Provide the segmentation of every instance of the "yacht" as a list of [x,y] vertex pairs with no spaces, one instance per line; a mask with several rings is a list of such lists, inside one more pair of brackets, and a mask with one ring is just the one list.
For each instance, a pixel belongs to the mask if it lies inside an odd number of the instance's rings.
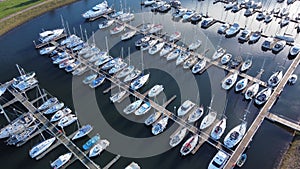
[[226,90],[228,90],[234,85],[236,81],[238,76],[238,72],[237,72],[235,73],[234,73],[225,78],[222,82],[222,88]]
[[143,2],[145,6],[149,6],[155,4],[156,2],[156,0],[146,0]]
[[220,139],[220,138],[223,134],[226,128],[226,120],[227,122],[226,118],[224,118],[218,122],[213,128],[210,135],[214,140],[216,140]]
[[88,51],[84,54],[81,56],[86,59],[91,57],[99,53],[100,52],[102,51],[98,48],[94,46],[95,47],[93,47]]
[[295,74],[293,74],[289,77],[288,82],[290,85],[294,85],[296,83],[298,76]]
[[100,28],[98,29],[104,29],[110,27],[114,22],[114,20],[112,19],[110,20],[104,20],[104,21],[100,23],[98,27]]
[[184,101],[180,107],[178,108],[177,113],[178,116],[183,116],[191,110],[195,105],[194,103],[189,100],[185,100],[187,101]]
[[114,74],[124,69],[127,65],[127,63],[126,63],[122,61],[117,63],[107,72],[110,74]]
[[234,23],[229,29],[225,31],[225,36],[227,37],[231,37],[235,35],[240,31],[240,27],[238,23]]
[[193,17],[196,13],[194,10],[187,10],[183,16],[182,17],[183,21],[187,21]]
[[122,35],[121,34],[121,39],[122,41],[130,39],[138,32],[135,30],[131,30],[133,31],[129,31]]
[[182,51],[176,60],[176,65],[180,65],[181,64],[190,57],[191,53],[188,51],[183,51],[183,53]]
[[91,74],[85,77],[82,82],[85,84],[90,84],[91,82],[97,78],[98,74],[96,73],[92,74]]
[[276,42],[272,49],[272,52],[277,53],[281,51],[282,49],[283,51],[284,46],[285,48],[286,42],[285,40],[280,40]]
[[197,134],[196,134],[192,136],[191,136],[182,146],[180,150],[181,155],[185,156],[191,152],[196,146],[198,143],[199,138]]
[[167,126],[169,117],[167,116],[163,117],[162,118],[162,119],[158,121],[155,125],[153,125],[152,129],[152,133],[153,135],[157,135],[163,132],[166,127]]
[[70,115],[65,116],[59,120],[58,125],[58,126],[62,128],[70,125],[77,120],[77,117],[73,114],[68,114]]
[[137,90],[141,88],[143,86],[144,86],[147,81],[148,81],[150,75],[149,73],[145,75],[143,75],[141,76],[136,79],[135,80],[131,82],[130,87],[132,90]]
[[296,45],[295,45],[291,47],[289,53],[291,56],[295,56],[299,54],[300,50],[300,46]]
[[153,34],[158,32],[162,30],[163,29],[163,25],[161,24],[157,24],[153,25],[153,26],[149,31],[150,34]]
[[138,115],[136,116],[142,115],[146,113],[151,109],[151,105],[150,102],[147,102],[143,103],[135,112],[134,111],[135,115]]
[[160,51],[163,47],[165,43],[166,42],[162,42],[158,43],[149,48],[148,53],[151,55],[153,55]]
[[235,87],[235,91],[238,92],[246,88],[246,87],[248,83],[248,79],[246,78],[244,78],[240,80],[236,83]]
[[[156,11],[163,13],[164,13],[168,12],[171,8],[171,5],[168,3],[164,3],[163,5],[157,8],[156,7]],[[151,9],[152,11],[154,10],[152,9]]]
[[137,163],[133,162],[132,162],[127,166],[126,165],[125,169],[140,169],[141,168]]
[[124,77],[128,75],[132,72],[133,72],[135,67],[132,65],[131,65],[127,67],[122,70],[118,73],[117,73],[116,77],[119,78],[119,79]]
[[230,53],[228,53],[224,54],[221,58],[221,64],[225,65],[226,64],[231,60],[232,56]]
[[272,49],[274,44],[274,38],[266,38],[264,42],[262,44],[262,48],[267,49]]
[[53,98],[50,98],[46,101],[40,106],[38,107],[38,111],[42,111],[47,109],[51,106],[58,102],[58,99],[55,97],[51,97]]
[[250,8],[246,9],[246,11],[244,12],[244,16],[248,17],[252,15],[254,12],[255,11],[251,8]]
[[273,74],[271,76],[268,80],[268,85],[272,87],[274,87],[278,85],[281,80],[283,76],[283,72],[282,71],[278,71]]
[[215,60],[220,58],[226,53],[226,49],[220,48],[216,51],[215,51],[212,57],[212,60]]
[[254,31],[256,32],[252,32],[249,38],[249,43],[253,43],[257,42],[260,38],[261,36],[261,32],[259,31]]
[[261,105],[265,103],[269,98],[272,92],[272,88],[269,87],[264,89],[258,93],[255,99],[255,103],[258,105]]
[[145,121],[145,123],[144,121],[145,125],[149,126],[150,125],[157,121],[160,117],[162,114],[161,112],[156,111],[150,115]]
[[209,27],[213,24],[215,20],[214,19],[209,17],[209,18],[202,19],[204,20],[201,22],[201,28],[204,28],[205,29]]
[[181,8],[177,9],[174,13],[172,13],[173,18],[175,18],[176,19],[181,17],[186,13],[187,9],[185,8]]
[[197,40],[194,42],[193,42],[188,46],[188,50],[193,51],[197,49],[201,46],[202,42],[202,41],[198,39],[199,40]]
[[200,72],[206,67],[206,63],[207,63],[205,59],[202,59],[196,63],[192,68],[192,73],[196,74],[196,73]]
[[115,11],[109,16],[112,18],[116,18],[125,13],[123,12],[125,11],[121,10],[119,11]]
[[68,66],[76,61],[74,58],[69,58],[65,60],[64,61],[59,63],[59,67],[60,69],[64,69]]
[[145,33],[149,31],[154,25],[154,24],[149,23],[145,23],[141,26],[140,31],[143,33]]
[[98,143],[92,147],[90,151],[89,152],[89,157],[94,157],[98,155],[100,155],[101,152],[109,146],[110,142],[108,140],[104,139],[105,140],[100,140],[99,143]]
[[83,126],[82,126],[72,138],[72,140],[75,140],[81,138],[86,135],[90,133],[93,129],[94,128],[90,125],[88,124]]
[[181,37],[181,32],[177,31],[173,33],[172,33],[169,38],[169,42],[174,42],[180,39]]
[[88,150],[96,144],[100,139],[100,135],[98,134],[96,134],[96,135],[89,139],[82,147],[85,151]]
[[225,23],[221,25],[218,29],[217,33],[221,34],[225,34],[226,30],[229,29],[230,25],[227,23]]
[[241,67],[241,70],[242,72],[248,70],[252,65],[252,59],[246,59],[248,60],[244,61]]
[[280,22],[280,26],[281,28],[288,25],[290,21],[290,19],[287,15],[287,17],[282,18]]
[[173,147],[177,146],[184,138],[187,133],[188,129],[187,131],[187,128],[183,128],[181,129],[172,136],[169,142],[170,146]]
[[54,161],[50,164],[52,168],[53,167],[54,169],[58,169],[60,168],[64,165],[71,159],[72,155],[72,153],[67,153],[65,154],[60,156]]
[[178,57],[182,52],[180,49],[174,49],[174,50],[170,52],[167,56],[167,61],[172,60]]
[[59,102],[55,104],[45,111],[42,113],[47,115],[48,114],[56,113],[55,112],[61,109],[64,105],[64,103],[62,102],[59,103]]
[[241,140],[246,132],[247,123],[246,122],[242,122],[242,123],[238,125],[229,131],[229,133],[225,136],[224,140],[224,144],[227,148],[231,148],[238,144]]
[[49,54],[54,50],[56,49],[56,46],[49,46],[51,47],[46,47],[42,49],[39,51],[40,55],[44,55]]
[[224,152],[222,151],[224,150],[219,150],[218,152],[213,158],[209,164],[208,169],[222,169],[225,165],[227,161],[229,158],[229,156]]
[[124,107],[123,111],[125,114],[129,114],[135,111],[140,107],[143,102],[142,100],[138,100],[130,104],[125,108]]
[[154,86],[149,90],[148,95],[150,97],[154,97],[161,93],[164,89],[163,85],[156,85]]
[[149,50],[150,48],[156,44],[157,44],[158,40],[159,39],[153,39],[149,40],[149,41],[142,44],[140,48],[140,50],[145,51],[145,50]]
[[192,123],[198,121],[196,120],[200,119],[204,112],[204,107],[201,105],[200,107],[196,107],[198,108],[196,109],[189,115],[188,119],[188,123]]
[[56,29],[54,30],[49,30],[39,33],[39,40],[41,43],[45,43],[50,42],[50,41],[56,39],[54,38],[61,36],[64,31],[64,29]]
[[125,25],[123,24],[121,25],[119,25],[110,30],[110,34],[115,35],[113,34],[117,34],[121,32],[125,29]]
[[244,29],[241,34],[238,38],[239,41],[244,42],[248,41],[249,40],[252,33],[250,30],[246,29]]
[[50,122],[55,122],[59,120],[65,116],[71,113],[73,111],[69,108],[66,107],[64,108],[63,109],[56,112],[51,118]]
[[48,139],[36,145],[30,149],[29,154],[31,158],[35,158],[36,157],[45,151],[53,144],[56,139],[55,137]]
[[197,11],[190,19],[192,24],[197,24],[202,18],[202,14],[201,13],[197,13]]
[[117,17],[117,19],[118,19],[122,22],[127,22],[132,21],[135,17],[133,13],[127,12],[129,13],[124,13]]
[[108,8],[108,5],[106,1],[102,2],[101,5],[99,3],[96,8],[96,6],[84,13],[82,15],[83,18],[88,19],[94,18],[102,15],[106,13],[112,9]]
[[78,67],[72,72],[72,75],[76,75],[79,76],[86,72],[87,70],[88,72],[88,66],[86,65],[82,65],[84,66]]
[[215,121],[217,114],[218,113],[212,110],[209,110],[209,113],[205,116],[201,122],[200,126],[200,130],[206,129],[207,127],[211,126],[214,121]]
[[164,56],[172,51],[174,48],[171,44],[165,43],[165,44],[162,49],[161,48],[160,55],[161,57]]
[[36,125],[33,125],[29,127],[25,128],[25,130],[23,132],[11,135],[9,139],[6,141],[8,145],[15,145],[19,146],[16,144],[21,143],[27,141],[27,140],[31,135],[37,131],[39,124],[34,124]]
[[257,17],[256,15],[256,20],[261,21],[265,19],[265,12],[260,12],[262,13],[258,13]]
[[124,97],[126,93],[125,89],[124,91],[121,91],[111,96],[110,99],[113,103],[120,101],[120,99]]
[[81,64],[82,63],[78,60],[74,62],[67,66],[65,69],[66,72],[71,72],[78,68]]
[[267,13],[264,19],[264,21],[266,24],[271,22],[273,18],[273,16],[271,14]]
[[97,66],[97,67],[107,63],[112,60],[113,60],[113,57],[108,55],[106,55],[104,56],[99,59],[95,61],[94,65]]
[[139,70],[133,70],[132,72],[127,75],[124,79],[125,84],[126,83],[132,81],[132,80],[137,78],[137,77],[141,75],[142,72]]
[[197,63],[198,59],[198,57],[197,56],[193,56],[189,58],[184,61],[183,66],[184,69],[188,69],[195,65]]
[[91,88],[95,88],[102,84],[104,81],[106,77],[106,75],[100,75],[100,76],[93,80],[89,85]]
[[254,84],[247,88],[247,89],[245,93],[245,99],[249,100],[250,99],[251,99],[256,96],[256,95],[258,92],[259,88],[259,84],[257,83]]

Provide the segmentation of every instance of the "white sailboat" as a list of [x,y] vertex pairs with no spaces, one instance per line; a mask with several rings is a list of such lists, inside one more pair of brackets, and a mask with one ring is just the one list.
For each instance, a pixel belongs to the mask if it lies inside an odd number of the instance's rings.
[[245,93],[245,99],[249,100],[250,99],[251,99],[256,96],[256,95],[258,92],[259,88],[259,84],[257,83],[256,83],[252,85],[248,88],[247,89]]
[[238,144],[241,140],[246,132],[247,123],[246,122],[242,122],[242,123],[238,125],[232,129],[230,131],[225,137],[224,141],[224,145],[228,148],[231,148]]
[[271,76],[268,80],[268,85],[272,87],[274,87],[278,85],[281,80],[283,76],[283,72],[282,71],[278,71],[273,74]]
[[246,87],[248,83],[248,79],[246,78],[244,78],[240,80],[236,83],[235,87],[235,91],[238,92],[244,89],[246,88],[244,87]]
[[178,116],[183,116],[191,110],[195,105],[194,103],[189,100],[185,100],[187,101],[184,101],[180,107],[178,108],[177,113]]
[[148,95],[150,97],[154,97],[161,93],[164,89],[163,85],[156,85],[154,86],[149,90]]
[[220,48],[216,51],[215,52],[212,57],[212,60],[215,60],[222,57],[226,52],[226,49],[222,48]]
[[187,128],[182,128],[182,129],[178,131],[178,132],[173,135],[175,136],[172,136],[169,142],[170,146],[173,147],[177,146],[184,138],[187,133],[188,129],[187,131]]
[[272,88],[269,87],[264,89],[258,93],[255,99],[255,103],[258,105],[261,105],[265,103],[269,98],[272,92]]
[[211,134],[210,134],[213,139],[216,140],[220,139],[220,138],[223,134],[226,128],[226,120],[227,122],[226,118],[224,118],[218,122],[214,127],[211,132]]
[[234,85],[236,81],[238,76],[238,72],[236,72],[232,74],[227,77],[222,81],[222,85],[221,85],[223,89],[228,90]]
[[54,161],[50,164],[52,168],[53,167],[54,169],[58,169],[60,168],[64,165],[71,159],[72,155],[72,153],[67,153],[65,154],[60,156]]
[[206,59],[202,59],[196,63],[192,68],[192,73],[196,74],[197,73],[201,72],[205,67],[207,62],[206,63]]
[[42,142],[38,144],[30,149],[29,154],[31,158],[35,158],[36,157],[45,151],[53,144],[56,139],[57,138],[53,137],[52,138],[45,140]]
[[196,121],[201,118],[204,112],[204,108],[202,105],[196,109],[195,108],[195,112],[194,110],[189,116],[188,119],[188,123],[192,123]]
[[196,134],[192,136],[191,136],[182,146],[180,150],[181,154],[181,155],[185,156],[189,154],[196,146],[198,142],[199,138],[200,137]]
[[133,112],[139,108],[143,101],[142,100],[138,100],[130,104],[125,108],[124,107],[123,111],[125,114],[129,114]]
[[211,109],[212,104],[214,97],[215,96],[213,96],[210,103],[209,110],[208,114],[205,116],[201,122],[200,126],[200,130],[206,129],[208,127],[215,121],[217,114],[217,112]]
[[166,127],[167,126],[169,117],[167,116],[163,117],[162,118],[162,119],[157,122],[152,128],[152,133],[153,135],[157,135],[163,132]]

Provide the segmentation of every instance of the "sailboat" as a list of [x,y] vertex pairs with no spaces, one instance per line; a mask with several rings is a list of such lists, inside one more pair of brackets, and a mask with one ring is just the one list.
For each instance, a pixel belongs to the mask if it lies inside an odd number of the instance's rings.
[[208,114],[205,116],[201,122],[200,126],[200,130],[206,129],[208,127],[215,121],[217,114],[217,112],[211,109],[212,104],[214,96],[213,96],[210,103],[209,110]]
[[216,51],[215,52],[212,57],[212,60],[215,60],[221,57],[226,53],[226,49],[222,48],[220,48]]
[[268,80],[268,85],[272,87],[274,87],[278,85],[281,80],[283,76],[283,72],[282,71],[278,71],[273,74],[271,76]]
[[198,120],[199,119],[200,119],[204,112],[204,108],[202,104],[199,108],[198,106],[197,109],[190,114],[188,118],[188,123],[192,123]]
[[246,78],[244,78],[240,80],[236,83],[235,87],[235,91],[238,92],[242,90],[246,87],[248,83],[248,79]]
[[241,140],[246,132],[247,123],[246,122],[242,122],[242,123],[238,125],[232,129],[230,131],[226,136],[224,140],[224,144],[227,148],[231,148],[238,144]]
[[259,84],[257,83],[256,83],[252,85],[248,88],[247,89],[245,93],[245,99],[249,99],[247,100],[254,98],[252,97],[256,97],[255,96],[258,92],[259,88]]
[[268,87],[264,89],[258,93],[255,99],[255,103],[258,105],[261,105],[265,103],[269,98],[272,92],[272,88],[270,87]]
[[175,147],[176,146],[183,140],[185,135],[186,135],[188,130],[186,129],[188,128],[183,127],[185,128],[183,128],[174,134],[174,136],[172,136],[169,143],[171,147]]
[[221,85],[223,89],[228,90],[234,85],[236,81],[238,76],[238,72],[236,72],[232,74],[227,77],[222,81],[222,85]]
[[184,156],[189,154],[196,146],[198,142],[199,138],[200,137],[196,134],[192,136],[182,145],[182,146],[180,150],[181,154],[182,155]]
[[153,135],[157,135],[163,132],[166,127],[167,126],[169,117],[167,116],[163,116],[165,117],[161,117],[163,118],[157,122],[152,128],[152,133]]
[[202,71],[205,67],[207,62],[206,63],[206,59],[200,59],[192,68],[192,73],[196,74],[197,73]]
[[223,134],[226,128],[226,123],[227,119],[225,117],[217,123],[212,130],[210,136],[215,140],[221,139],[220,138]]
[[149,126],[150,125],[152,124],[159,119],[162,114],[161,112],[157,111],[156,111],[150,115],[145,121],[145,123],[144,121],[145,125]]

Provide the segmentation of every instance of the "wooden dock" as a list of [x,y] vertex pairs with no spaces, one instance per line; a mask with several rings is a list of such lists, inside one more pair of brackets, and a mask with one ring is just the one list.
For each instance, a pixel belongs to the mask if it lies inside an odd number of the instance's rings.
[[257,116],[253,122],[243,138],[236,148],[232,155],[229,159],[224,168],[225,169],[230,169],[234,167],[240,156],[244,151],[251,141],[253,137],[263,121],[268,115],[271,108],[276,101],[278,97],[281,93],[287,82],[289,78],[294,72],[300,62],[300,54],[298,54],[289,67],[280,82],[274,90],[270,97],[262,108]]
[[53,39],[52,41],[44,43],[37,44],[36,45],[34,40],[35,48],[38,49],[39,49],[48,45],[50,45],[54,46],[58,43],[56,41],[63,38],[67,36],[67,34],[63,34]]
[[266,117],[268,119],[271,121],[279,123],[292,129],[298,131],[300,131],[300,125],[299,125],[300,123],[295,121],[296,122],[292,122],[292,120],[289,120],[285,118],[286,117],[280,115],[276,115],[272,113],[268,113]]
[[108,169],[119,160],[121,156],[119,155],[118,155],[112,159],[105,167],[102,168],[104,169]]

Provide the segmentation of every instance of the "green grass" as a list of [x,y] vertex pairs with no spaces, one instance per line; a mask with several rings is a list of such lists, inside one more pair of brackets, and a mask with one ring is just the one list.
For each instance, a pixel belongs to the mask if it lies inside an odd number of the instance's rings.
[[27,8],[34,5],[42,2],[46,0],[3,0],[5,1],[0,2],[0,19],[1,19],[12,14]]

